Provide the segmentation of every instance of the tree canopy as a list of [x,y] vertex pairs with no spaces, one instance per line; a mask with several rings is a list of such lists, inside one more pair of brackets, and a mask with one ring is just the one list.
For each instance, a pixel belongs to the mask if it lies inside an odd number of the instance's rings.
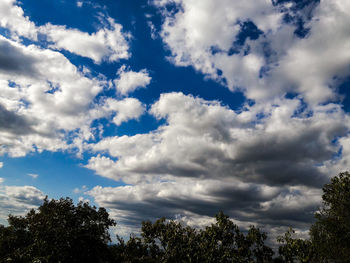
[[9,216],[7,227],[0,225],[0,262],[40,262],[44,263],[69,262],[142,262],[149,263],[162,262],[166,263],[179,262],[262,262],[306,262],[350,262],[350,175],[347,171],[331,179],[331,182],[323,187],[323,205],[315,215],[315,222],[310,229],[310,239],[295,238],[294,230],[290,228],[286,233],[276,239],[279,243],[278,254],[273,258],[274,252],[266,243],[267,234],[254,226],[242,232],[222,211],[215,216],[215,223],[202,229],[198,229],[183,225],[179,222],[162,218],[154,222],[146,221],[142,223],[140,235],[131,235],[127,241],[117,235],[117,244],[111,244],[109,228],[116,225],[104,208],[97,208],[86,203],[80,202],[75,206],[71,198],[62,198],[57,200],[45,198],[42,205],[36,210],[32,209],[24,216]]
[[203,229],[197,230],[188,226],[183,226],[178,222],[172,220],[168,221],[164,218],[158,220],[154,223],[148,222],[142,222],[141,237],[132,236],[126,244],[121,238],[121,243],[124,249],[124,253],[121,258],[121,262],[204,262],[271,262],[273,253],[272,249],[264,244],[267,235],[252,225],[246,234],[242,233],[237,226],[227,216],[220,212],[216,217],[216,223]]
[[109,235],[108,228],[116,223],[109,216],[105,209],[93,207],[86,203],[81,202],[75,206],[70,198],[55,200],[48,200],[47,197],[37,211],[33,209],[23,217],[13,216],[10,215],[8,221],[9,227],[0,226],[0,257],[3,262],[105,262],[106,256],[108,256],[108,244],[111,240]]

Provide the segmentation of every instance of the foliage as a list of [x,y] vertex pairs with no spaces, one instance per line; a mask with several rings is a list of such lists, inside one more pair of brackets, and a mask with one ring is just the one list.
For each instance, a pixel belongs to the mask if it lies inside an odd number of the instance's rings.
[[310,240],[294,239],[291,235],[295,232],[290,229],[283,237],[279,237],[278,241],[283,244],[279,248],[279,253],[284,262],[350,262],[350,175],[347,171],[332,178],[330,184],[326,184],[323,188],[323,207],[315,214],[316,222],[310,227]]
[[282,236],[277,239],[280,244],[278,251],[280,256],[273,258],[273,250],[265,244],[268,235],[252,225],[248,231],[242,232],[229,218],[221,212],[216,217],[216,222],[203,229],[198,229],[183,225],[177,221],[161,218],[153,223],[149,221],[143,222],[140,236],[131,235],[128,242],[117,236],[118,244],[110,245],[109,227],[116,225],[104,208],[91,207],[88,203],[80,203],[75,206],[70,198],[50,201],[46,198],[38,210],[32,210],[23,217],[9,215],[7,227],[0,225],[0,262],[14,262],[18,263],[35,262],[88,262],[162,263],[201,262],[262,262],[283,262],[287,263],[302,262],[350,262],[350,174],[346,171],[331,179],[331,183],[323,186],[323,206],[315,215],[316,221],[311,227],[309,240],[299,239],[294,237],[295,232],[291,228]]
[[104,262],[108,256],[108,243],[110,239],[108,228],[115,225],[114,221],[110,219],[108,214],[104,208],[91,207],[88,203],[84,203],[80,202],[76,207],[70,198],[48,201],[47,197],[37,211],[31,210],[25,217],[9,216],[8,223],[8,227],[1,226],[0,233],[0,259],[4,262],[93,262]]
[[282,236],[278,236],[277,241],[282,244],[279,247],[279,253],[283,262],[289,263],[298,262],[304,263],[311,262],[318,262],[315,256],[314,247],[310,240],[305,240],[292,237],[295,232],[292,228],[288,228],[290,229]]
[[[169,263],[174,262],[271,262],[273,253],[272,249],[264,245],[267,236],[257,228],[251,227],[246,235],[242,233],[239,229],[227,216],[220,212],[216,217],[216,223],[201,230],[197,230],[188,226],[184,227],[178,222],[171,220],[167,221],[163,218],[158,220],[154,223],[148,222],[143,222],[141,237],[136,237],[132,236],[126,244],[122,239],[120,245],[124,247],[125,257],[123,262],[165,262]],[[139,256],[135,260],[135,255]]]
[[317,221],[312,226],[310,230],[311,241],[317,250],[320,260],[334,262],[350,262],[350,175],[348,172],[344,172],[335,177],[332,178],[330,184],[326,184],[323,188],[323,207],[315,216]]

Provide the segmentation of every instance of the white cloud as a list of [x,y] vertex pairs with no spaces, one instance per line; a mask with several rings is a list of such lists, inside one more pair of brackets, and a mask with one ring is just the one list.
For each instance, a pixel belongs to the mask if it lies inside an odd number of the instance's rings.
[[3,162],[0,162],[0,168],[4,167],[3,166]]
[[[107,16],[101,17],[102,27],[96,32],[91,34],[75,29],[70,29],[65,26],[54,25],[50,23],[42,26],[37,26],[31,21],[29,17],[25,17],[23,9],[17,5],[16,0],[5,0],[0,3],[0,26],[5,28],[11,31],[13,39],[19,39],[19,37],[25,37],[33,40],[37,40],[38,33],[46,36],[47,40],[51,42],[50,47],[59,50],[63,49],[81,56],[91,58],[96,63],[101,63],[102,61],[113,62],[123,59],[127,59],[130,57],[128,40],[131,37],[129,33],[123,33],[121,25],[117,23],[111,18]],[[83,3],[78,1],[76,6],[81,7]]]
[[118,70],[118,75],[120,76],[116,79],[114,81],[115,87],[116,85],[117,92],[123,95],[126,95],[133,92],[134,91],[139,88],[144,88],[148,85],[149,85],[151,81],[151,77],[150,77],[148,72],[144,69],[138,72],[130,71],[132,70],[127,70],[125,65]]
[[[256,100],[272,100],[277,96],[283,96],[288,92],[297,93],[313,105],[336,98],[335,88],[339,81],[350,74],[349,35],[346,27],[350,19],[346,1],[321,1],[318,6],[311,2],[304,9],[298,11],[298,15],[304,16],[305,27],[311,28],[309,34],[304,40],[294,35],[295,25],[287,24],[282,19],[285,10],[291,10],[294,5],[273,5],[271,1],[223,1],[218,2],[194,0],[187,1],[179,0],[152,1],[161,9],[165,18],[162,28],[161,35],[166,46],[171,50],[172,54],[169,59],[177,66],[192,66],[197,70],[218,81],[224,81],[231,90],[242,90],[248,98]],[[234,48],[234,44],[245,21],[251,21],[264,33],[256,39],[246,39],[244,44],[231,54],[229,49]],[[169,12],[164,6],[170,3],[175,3],[181,7],[178,12]],[[306,16],[312,16],[311,22],[305,19]],[[218,70],[223,73],[218,75]]]
[[49,46],[59,50],[64,49],[81,56],[93,59],[95,63],[100,63],[104,60],[110,62],[114,62],[123,59],[127,59],[130,57],[129,46],[127,41],[128,35],[122,33],[122,26],[116,23],[112,18],[108,18],[108,28],[101,28],[98,32],[90,34],[74,29],[68,29],[64,26],[58,26],[50,24],[40,27],[39,31],[47,36],[49,41],[54,42]]
[[[0,148],[0,154],[8,153],[12,156],[23,156],[28,152],[36,150],[40,151],[45,150],[54,151],[67,149],[76,146],[82,150],[84,140],[94,139],[95,131],[90,126],[93,120],[106,118],[118,125],[131,119],[137,119],[145,112],[145,106],[135,98],[126,98],[120,101],[110,98],[101,97],[97,102],[94,98],[105,88],[109,87],[108,82],[100,78],[93,78],[86,70],[81,71],[59,52],[40,48],[33,45],[25,46],[0,36],[0,50],[4,52],[1,59],[7,63],[0,64]],[[69,145],[65,142],[72,138],[73,144]]]
[[[63,149],[67,147],[63,141],[64,135],[58,131],[71,131],[86,126],[92,120],[88,109],[94,107],[92,103],[95,96],[104,88],[97,79],[90,79],[86,77],[60,53],[48,50],[43,50],[32,45],[27,47],[0,37],[0,47],[7,50],[7,56],[11,63],[0,67],[1,91],[0,100],[2,107],[2,118],[17,120],[10,123],[17,126],[9,126],[5,122],[1,123],[0,133],[2,134],[0,141],[2,147],[1,151],[9,152],[12,156],[21,156],[32,149],[35,144],[39,151],[43,149],[52,150]],[[9,87],[9,82],[15,83],[14,87]]]
[[[280,61],[280,66],[276,68],[273,77],[273,83],[280,86],[288,84],[296,90],[304,95],[306,99],[312,103],[322,102],[335,97],[334,88],[337,83],[350,74],[349,63],[350,65],[350,57],[349,44],[350,38],[346,24],[350,24],[350,14],[347,9],[348,5],[345,1],[321,1],[320,5],[315,11],[313,20],[307,25],[311,27],[310,35],[306,38],[296,42],[286,51],[286,55]],[[283,75],[283,78],[278,77]]]
[[40,176],[38,174],[28,173],[27,175],[33,178],[34,179],[36,179]]
[[0,177],[0,184],[2,184],[5,180],[5,179]]
[[[254,53],[248,56],[244,56],[241,54],[231,56],[227,55],[235,40],[240,30],[239,22],[252,21],[262,30],[271,33],[277,31],[281,22],[282,14],[274,7],[270,1],[261,0],[257,1],[253,4],[249,1],[220,1],[220,4],[209,0],[205,1],[194,0],[188,1],[170,1],[155,1],[156,5],[162,7],[168,3],[175,2],[182,7],[175,15],[171,12],[163,10],[163,14],[166,18],[163,24],[161,35],[165,43],[172,53],[171,61],[179,66],[191,66],[215,79],[221,79],[216,70],[223,70],[223,75],[227,80],[229,88],[233,90],[238,87],[247,88],[251,85],[255,85],[260,84],[258,79],[260,67],[264,65],[263,55]],[[222,51],[215,54],[211,52],[214,48]]]
[[[3,56],[5,60],[12,63],[0,64],[0,123],[1,143],[0,153],[8,153],[13,156],[22,156],[35,149],[41,151],[45,149],[52,151],[68,148],[65,135],[70,132],[72,137],[77,136],[87,139],[93,136],[90,124],[95,119],[108,117],[111,112],[103,110],[104,104],[94,102],[95,97],[103,89],[106,84],[103,80],[92,78],[80,71],[64,57],[61,53],[49,50],[44,50],[33,45],[24,46],[0,36],[0,49],[7,52]],[[129,119],[136,115],[138,102],[131,101],[124,107],[120,107],[121,116],[119,122]],[[123,114],[123,109],[127,109],[127,105],[135,111]],[[11,87],[10,82],[15,84]]]
[[122,100],[118,100],[111,98],[107,98],[94,113],[95,117],[99,116],[102,117],[107,117],[112,116],[112,122],[117,125],[132,119],[138,119],[145,111],[145,106],[138,99],[132,98],[125,98]]
[[32,39],[37,39],[37,30],[35,24],[31,22],[29,18],[24,15],[22,8],[16,5],[16,0],[4,0],[0,2],[0,26],[8,29],[12,31],[12,37],[16,39],[20,36],[23,36]]

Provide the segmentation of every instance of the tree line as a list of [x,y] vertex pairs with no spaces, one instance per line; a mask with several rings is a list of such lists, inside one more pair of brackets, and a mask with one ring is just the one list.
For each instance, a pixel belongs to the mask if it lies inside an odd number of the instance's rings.
[[291,228],[282,236],[278,237],[278,252],[274,253],[273,249],[266,244],[267,234],[255,226],[251,226],[248,231],[242,231],[224,213],[220,212],[215,216],[216,222],[202,229],[197,229],[183,225],[176,221],[162,218],[154,222],[146,221],[142,223],[140,235],[132,235],[127,241],[117,235],[117,243],[112,245],[109,228],[115,226],[116,222],[110,218],[108,212],[103,207],[97,208],[81,201],[75,206],[71,198],[62,198],[57,200],[45,198],[43,204],[36,210],[32,209],[24,216],[8,216],[8,226],[0,225],[0,262],[71,263],[92,262],[96,263],[135,262],[155,263],[200,262],[262,262],[350,262],[350,175],[347,171],[332,178],[330,183],[323,187],[323,205],[315,215],[315,222],[310,228],[310,239],[304,239],[294,238],[294,232]]

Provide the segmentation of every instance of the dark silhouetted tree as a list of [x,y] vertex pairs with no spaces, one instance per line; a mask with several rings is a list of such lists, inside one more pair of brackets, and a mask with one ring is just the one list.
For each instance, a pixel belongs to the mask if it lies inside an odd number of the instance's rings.
[[339,262],[350,262],[350,175],[348,172],[344,172],[335,177],[332,178],[330,184],[326,184],[323,188],[323,193],[322,197],[323,201],[323,207],[315,215],[316,221],[312,226],[310,230],[311,241],[315,248],[320,261]]
[[279,237],[278,241],[280,242],[279,253],[283,262],[350,262],[350,175],[347,171],[332,178],[331,183],[327,184],[323,187],[323,206],[315,215],[316,222],[310,227],[310,240],[297,239],[292,237],[293,231],[290,229],[283,237]]
[[291,227],[284,235],[277,238],[277,241],[281,244],[278,249],[280,254],[281,262],[291,263],[298,262],[302,263],[315,262],[319,262],[317,258],[311,241],[298,238],[293,238],[293,235],[295,232]]
[[93,207],[86,203],[81,202],[75,206],[70,198],[50,201],[46,198],[41,206],[36,210],[32,210],[23,217],[9,216],[8,222],[9,226],[0,228],[0,255],[2,262],[104,262],[108,262],[109,251],[108,244],[111,240],[109,235],[108,228],[115,225],[114,221],[110,219],[108,214],[104,208],[99,208]]
[[[273,253],[272,249],[265,245],[264,242],[267,238],[266,234],[261,232],[258,228],[251,227],[247,234],[243,234],[239,229],[227,216],[220,212],[216,217],[216,223],[203,229],[198,230],[187,226],[183,226],[178,222],[172,220],[168,221],[163,218],[158,220],[154,223],[149,222],[143,222],[142,227],[141,237],[131,237],[127,243],[121,240],[120,244],[123,248],[124,256],[120,262],[165,262],[169,263],[176,262],[256,262],[271,262]],[[120,256],[119,250],[116,254]]]

